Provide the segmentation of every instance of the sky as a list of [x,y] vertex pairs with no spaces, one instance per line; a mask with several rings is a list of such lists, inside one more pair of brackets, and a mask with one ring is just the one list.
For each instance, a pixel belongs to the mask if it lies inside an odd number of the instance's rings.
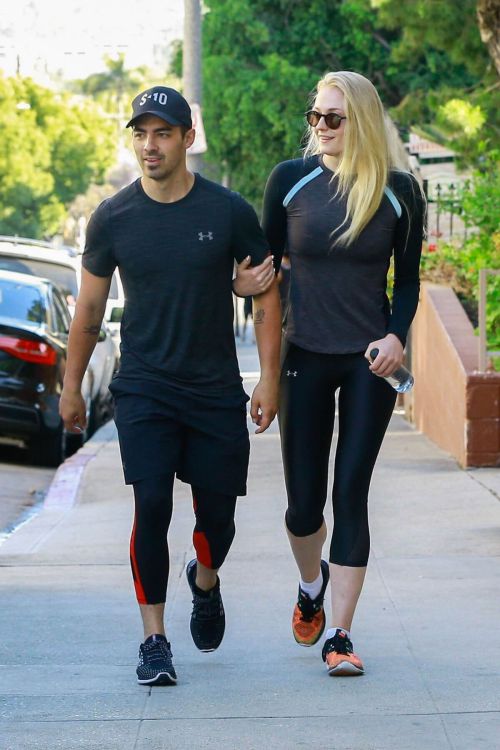
[[127,68],[145,65],[157,70],[165,70],[168,57],[168,48],[173,40],[182,38],[184,0],[64,0],[0,0],[0,70],[7,75],[13,75],[19,66],[20,74],[34,77],[40,83],[48,84],[58,77],[64,79],[83,78],[94,72],[104,69],[102,61],[104,55],[116,56],[120,52],[125,53]]

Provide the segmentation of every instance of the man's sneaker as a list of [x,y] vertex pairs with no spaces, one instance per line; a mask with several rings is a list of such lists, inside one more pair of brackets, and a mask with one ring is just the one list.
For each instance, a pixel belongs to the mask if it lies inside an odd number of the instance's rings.
[[157,685],[174,685],[177,681],[177,676],[172,663],[172,655],[170,644],[163,635],[150,635],[139,648],[139,663],[136,670],[138,684]]
[[324,630],[326,620],[323,605],[325,592],[329,579],[329,567],[327,561],[321,560],[321,571],[323,578],[323,582],[320,593],[315,599],[311,599],[310,596],[302,591],[299,584],[298,599],[294,609],[292,621],[292,629],[295,640],[300,645],[309,647],[315,644],[320,638]]
[[342,629],[337,629],[335,635],[325,641],[322,651],[322,657],[326,664],[329,674],[333,676],[343,676],[360,675],[364,673],[364,668],[362,663],[358,656],[353,652],[353,646],[351,640]]
[[196,586],[196,558],[188,563],[186,570],[187,579],[193,595],[193,607],[190,624],[191,634],[196,647],[203,652],[211,652],[218,648],[223,638],[225,629],[225,614],[220,589],[220,582],[218,576],[216,584],[210,591],[205,592]]

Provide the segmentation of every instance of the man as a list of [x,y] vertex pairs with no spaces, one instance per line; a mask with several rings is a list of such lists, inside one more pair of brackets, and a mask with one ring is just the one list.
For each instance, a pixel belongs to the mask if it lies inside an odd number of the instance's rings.
[[[68,358],[60,409],[66,428],[73,432],[85,425],[85,406],[80,391],[81,381],[98,335],[113,271],[118,265],[126,296],[121,332],[122,363],[111,387],[115,400],[115,415],[126,484],[134,485],[135,519],[129,548],[136,594],[144,626],[144,641],[140,646],[137,676],[139,684],[174,684],[177,678],[164,626],[164,612],[169,566],[167,532],[171,518],[174,475],[191,485],[196,522],[193,537],[197,557],[187,565],[187,579],[193,595],[191,634],[196,645],[202,652],[217,649],[224,635],[225,619],[217,572],[226,557],[234,536],[234,514],[237,495],[245,495],[249,445],[246,423],[246,399],[238,369],[233,333],[232,277],[235,258],[246,277],[247,288],[236,289],[241,295],[267,286],[273,277],[268,290],[256,296],[255,324],[262,376],[252,395],[251,415],[259,434],[267,429],[276,414],[279,370],[280,314],[279,297],[264,238],[253,209],[239,195],[188,171],[185,156],[195,137],[188,102],[174,89],[156,86],[135,97],[130,127],[142,177],[102,203],[90,220],[82,265],[82,283],[69,338]],[[251,260],[255,267],[246,272]]]

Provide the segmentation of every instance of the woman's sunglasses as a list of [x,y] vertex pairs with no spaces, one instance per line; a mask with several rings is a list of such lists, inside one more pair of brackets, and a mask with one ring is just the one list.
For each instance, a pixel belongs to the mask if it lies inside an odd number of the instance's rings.
[[326,126],[330,129],[335,130],[340,127],[342,120],[348,119],[347,118],[336,113],[328,113],[324,114],[310,109],[305,115],[307,121],[310,126],[315,127],[319,124],[321,118],[324,118]]

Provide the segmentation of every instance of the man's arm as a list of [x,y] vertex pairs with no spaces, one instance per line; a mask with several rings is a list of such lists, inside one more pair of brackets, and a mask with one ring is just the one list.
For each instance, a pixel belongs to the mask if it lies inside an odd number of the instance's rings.
[[254,297],[253,303],[254,307],[254,327],[258,350],[261,370],[260,380],[253,392],[251,402],[251,416],[254,423],[258,425],[256,433],[264,432],[269,426],[275,417],[278,407],[280,367],[281,323],[281,308],[277,282],[275,279],[268,290],[264,293]]
[[112,277],[99,277],[82,268],[81,286],[77,300],[74,318],[71,324],[68,342],[68,353],[62,393],[60,400],[59,411],[67,430],[71,432],[80,432],[86,425],[86,408],[81,392],[82,380],[99,335]]

